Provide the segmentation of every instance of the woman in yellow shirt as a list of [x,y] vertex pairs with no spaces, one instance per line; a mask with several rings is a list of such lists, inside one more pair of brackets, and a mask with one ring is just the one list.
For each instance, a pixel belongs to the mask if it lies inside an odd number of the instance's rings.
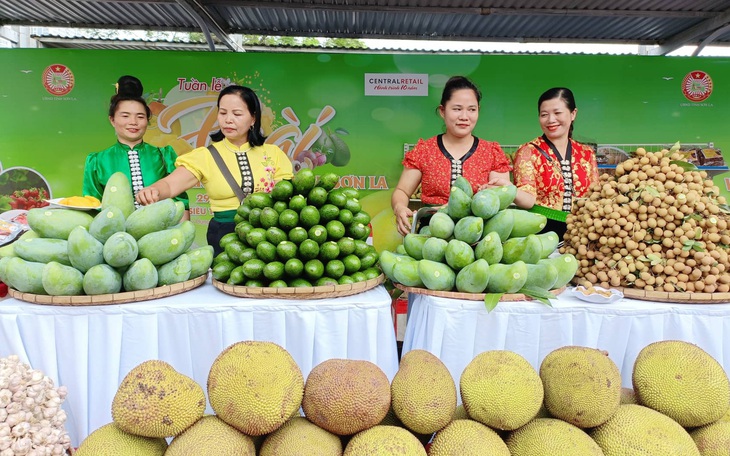
[[[261,127],[261,104],[256,94],[250,88],[234,85],[225,88],[220,92],[217,104],[218,110],[217,119],[220,130],[211,134],[212,146],[222,159],[225,165],[244,195],[254,192],[270,192],[277,181],[293,177],[291,160],[279,147],[271,144],[264,144],[265,139]],[[208,195],[213,217],[208,226],[207,242],[214,247],[216,255],[222,251],[219,244],[221,237],[235,230],[234,216],[241,202],[221,170],[209,147],[200,147],[179,157],[175,162],[176,168],[170,175],[139,191],[136,197],[139,203],[145,205],[167,198],[173,197],[193,187],[199,182],[203,185]]]

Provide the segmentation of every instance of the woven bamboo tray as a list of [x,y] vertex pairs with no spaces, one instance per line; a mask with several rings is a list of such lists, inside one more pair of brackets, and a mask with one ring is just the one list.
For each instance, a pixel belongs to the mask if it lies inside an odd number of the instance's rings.
[[92,295],[64,296],[54,296],[25,293],[9,288],[9,295],[16,299],[35,304],[61,306],[84,306],[111,305],[143,301],[162,298],[183,293],[198,287],[205,283],[208,273],[184,282],[143,290],[110,294]]
[[[485,299],[486,293],[467,293],[451,291],[440,291],[417,287],[408,287],[398,283],[394,283],[394,286],[408,293],[414,293],[445,298],[466,300],[481,301]],[[516,293],[512,294],[503,294],[500,299],[500,302],[522,301],[531,300],[533,299],[521,293]],[[558,295],[564,291],[566,288],[565,286],[558,289],[549,291],[554,295]]]
[[249,287],[237,285],[230,285],[213,279],[213,285],[223,292],[234,296],[247,298],[270,299],[292,299],[309,300],[348,296],[360,293],[371,289],[383,283],[385,278],[382,273],[378,277],[362,282],[350,284],[317,286],[313,287]]
[[701,304],[730,304],[730,293],[726,292],[722,293],[703,293],[695,292],[689,293],[677,292],[649,291],[631,288],[613,287],[623,293],[624,297],[648,301],[668,303]]

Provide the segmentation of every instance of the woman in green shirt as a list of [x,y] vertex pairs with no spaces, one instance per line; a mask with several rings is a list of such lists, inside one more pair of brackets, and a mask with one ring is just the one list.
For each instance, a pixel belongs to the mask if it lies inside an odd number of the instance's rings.
[[[110,99],[109,120],[117,135],[117,142],[109,148],[88,155],[85,162],[82,194],[93,196],[101,200],[105,186],[112,174],[120,171],[125,173],[129,179],[135,194],[141,189],[154,183],[174,171],[177,155],[171,146],[159,147],[144,142],[143,137],[146,131],[151,113],[150,109],[142,96],[143,88],[138,78],[131,76],[122,76],[117,83],[117,93]],[[175,198],[185,204],[186,212],[185,219],[189,219],[189,203],[187,194],[183,192]]]

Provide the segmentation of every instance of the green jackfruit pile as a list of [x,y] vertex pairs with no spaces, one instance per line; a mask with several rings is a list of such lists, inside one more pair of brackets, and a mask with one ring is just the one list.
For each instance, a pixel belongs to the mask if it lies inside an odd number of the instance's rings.
[[474,194],[468,181],[460,176],[454,182],[447,204],[432,215],[427,226],[421,227],[418,233],[408,233],[395,252],[381,251],[379,264],[388,278],[409,287],[417,287],[440,291],[499,294],[518,292],[549,299],[548,291],[565,286],[573,277],[579,265],[572,254],[548,257],[556,250],[559,240],[555,232],[540,233],[548,221],[544,215],[510,207],[518,191],[514,185],[485,189]]
[[270,193],[256,192],[247,196],[237,210],[235,231],[224,235],[220,242],[223,252],[214,258],[212,273],[215,280],[229,284],[253,287],[307,287],[356,283],[376,278],[382,274],[377,265],[378,255],[373,247],[366,242],[370,234],[370,215],[362,209],[357,188],[337,187],[340,177],[334,173],[325,173],[317,180],[311,169],[301,168],[290,180],[278,181]]
[[181,221],[185,209],[182,203],[169,199],[135,209],[133,193],[127,177],[121,172],[111,176],[104,190],[100,212],[94,214],[80,210],[40,208],[29,210],[26,219],[31,230],[13,244],[13,254],[0,258],[0,281],[21,292],[57,296],[95,295],[143,290],[184,281],[207,274],[213,259],[213,248],[208,246],[192,249],[196,228],[191,221]]
[[[270,456],[548,456],[718,456],[730,454],[730,381],[720,364],[698,346],[680,341],[663,341],[650,344],[640,351],[633,367],[633,389],[622,388],[620,371],[605,351],[587,347],[565,346],[548,353],[537,370],[525,359],[512,351],[494,350],[480,353],[464,369],[457,385],[447,367],[432,353],[418,349],[406,352],[391,383],[378,365],[362,360],[328,359],[315,366],[306,379],[287,350],[271,342],[243,341],[229,346],[213,363],[207,381],[208,398],[215,415],[203,415],[205,399],[195,382],[161,361],[148,361],[133,369],[120,386],[112,406],[113,422],[95,431],[84,441],[75,456],[251,455]],[[164,437],[172,438],[169,448]]]

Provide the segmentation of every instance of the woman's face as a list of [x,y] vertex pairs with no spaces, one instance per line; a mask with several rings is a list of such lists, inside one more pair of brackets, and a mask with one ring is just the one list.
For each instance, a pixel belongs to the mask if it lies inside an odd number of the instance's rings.
[[547,137],[552,140],[559,139],[563,139],[568,137],[570,127],[576,116],[577,108],[571,112],[565,102],[559,98],[552,99],[543,101],[539,110],[539,119],[541,128]]
[[117,106],[114,116],[110,118],[110,123],[114,128],[119,141],[131,147],[141,142],[148,125],[148,120],[145,108],[139,101],[126,100],[120,102]]
[[467,136],[471,136],[472,132],[476,125],[479,115],[479,104],[475,92],[470,89],[460,89],[453,92],[451,98],[446,102],[445,106],[440,106],[439,111],[444,120],[447,133],[460,138]]
[[255,122],[255,117],[251,115],[248,106],[238,94],[233,93],[225,95],[220,99],[217,118],[220,129],[224,136],[234,144],[239,146],[248,141],[248,132]]

